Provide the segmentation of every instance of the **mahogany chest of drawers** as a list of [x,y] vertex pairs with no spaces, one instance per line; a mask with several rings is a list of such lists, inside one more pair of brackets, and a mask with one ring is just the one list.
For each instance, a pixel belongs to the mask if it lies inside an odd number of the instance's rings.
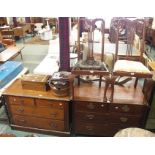
[[[73,106],[73,132],[76,134],[95,136],[114,136],[115,133],[121,129],[129,127],[143,127],[144,125],[146,113],[148,109],[148,104],[144,101],[144,97],[141,90],[137,88],[136,92],[135,90],[134,92],[132,88],[126,89],[128,88],[118,88],[118,86],[116,86],[114,95],[114,99],[112,103],[105,103],[104,104],[102,96],[103,92],[102,88],[99,92],[99,89],[94,87],[93,89],[85,87],[82,88],[82,84],[80,90],[79,87],[75,88],[75,94]],[[124,89],[123,91],[120,89]]]
[[18,80],[5,91],[4,95],[6,102],[6,104],[9,115],[11,127],[18,129],[22,129],[27,131],[30,130],[38,131],[55,134],[64,136],[70,134],[69,123],[69,101],[70,101],[69,97],[62,98],[54,97],[50,91],[42,92],[44,91],[35,91],[23,89],[21,85],[20,80]]

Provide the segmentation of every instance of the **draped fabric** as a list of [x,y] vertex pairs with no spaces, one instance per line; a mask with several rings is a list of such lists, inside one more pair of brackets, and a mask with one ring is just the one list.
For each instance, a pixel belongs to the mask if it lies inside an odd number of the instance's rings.
[[17,25],[17,18],[15,17],[13,17],[13,22],[15,28]]
[[30,17],[25,17],[26,24],[27,23],[31,23],[31,21]]
[[69,50],[70,52],[69,45],[69,18],[67,17],[59,17],[59,36],[60,52],[60,71],[70,71],[70,65]]

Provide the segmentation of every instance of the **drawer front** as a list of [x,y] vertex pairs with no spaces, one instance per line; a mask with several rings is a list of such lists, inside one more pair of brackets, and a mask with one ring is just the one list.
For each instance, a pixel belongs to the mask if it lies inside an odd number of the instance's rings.
[[13,124],[21,126],[28,127],[43,129],[52,130],[63,131],[65,130],[64,125],[64,121],[58,121],[49,119],[41,118],[32,117],[24,116],[14,115],[12,119],[13,119]]
[[96,113],[84,112],[76,112],[75,115],[75,119],[78,121],[83,121],[93,123],[93,122],[96,123],[106,123],[108,118],[109,118],[109,114],[100,114]]
[[73,103],[75,103],[75,110],[78,111],[83,111],[96,112],[100,112],[107,111],[107,104],[94,102],[87,102],[81,101],[77,101]]
[[139,115],[132,115],[122,114],[110,113],[109,117],[107,117],[107,121],[111,123],[113,123],[126,124],[132,126],[139,126],[142,122],[142,117],[143,119],[142,115],[137,116]]
[[61,101],[46,100],[44,100],[46,99],[35,99],[36,105],[42,107],[48,107],[58,109],[64,109],[65,105],[66,103],[67,105],[67,102]]
[[29,106],[34,106],[34,99],[32,98],[20,97],[12,96],[8,96],[9,105],[10,104],[20,105]]
[[103,124],[91,123],[77,122],[75,126],[75,133],[78,134],[92,135],[93,137],[93,135],[96,136],[114,136],[116,132],[117,133],[120,129],[126,128],[131,126],[127,125],[113,124]]
[[135,114],[144,113],[147,108],[147,106],[137,105],[122,104],[109,104],[109,108],[110,112],[117,112],[126,113],[130,113]]
[[13,114],[26,115],[39,117],[48,118],[60,120],[64,120],[64,110],[55,109],[42,107],[30,107],[22,106],[14,105],[10,105],[10,109],[12,113]]

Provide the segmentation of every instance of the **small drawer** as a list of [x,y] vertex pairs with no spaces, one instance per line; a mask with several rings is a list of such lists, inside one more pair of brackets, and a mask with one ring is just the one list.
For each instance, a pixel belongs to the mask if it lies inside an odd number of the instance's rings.
[[102,112],[107,110],[107,104],[103,103],[95,102],[87,102],[81,101],[77,101],[73,103],[75,103],[75,110],[78,111],[82,111],[97,112]]
[[10,104],[20,105],[29,106],[34,106],[34,99],[33,98],[21,97],[12,96],[8,96],[9,105]]
[[35,99],[36,105],[42,107],[47,107],[59,109],[64,109],[65,104],[67,104],[67,102],[61,101],[48,100],[42,99]]
[[109,104],[109,108],[110,112],[114,112],[125,113],[130,113],[135,114],[144,113],[145,111],[146,109],[147,111],[147,106],[143,105],[139,105],[125,104]]
[[89,113],[85,112],[76,112],[75,115],[75,119],[79,121],[83,121],[91,123],[95,122],[93,123],[106,123],[108,118],[109,118],[109,114],[107,114],[103,113],[105,114],[93,113],[87,112]]
[[24,126],[25,127],[29,127],[42,129],[53,130],[63,131],[65,130],[64,125],[64,121],[58,121],[49,119],[41,118],[32,117],[24,116],[14,115],[13,118],[13,123],[16,125]]

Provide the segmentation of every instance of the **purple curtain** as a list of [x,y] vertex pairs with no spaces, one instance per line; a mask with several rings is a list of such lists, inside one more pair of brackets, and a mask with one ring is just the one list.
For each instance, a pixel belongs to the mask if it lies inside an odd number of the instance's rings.
[[69,50],[70,52],[69,43],[69,18],[67,17],[59,17],[59,37],[60,41],[59,39],[60,51],[60,71],[70,71],[70,59]]
[[31,23],[31,21],[30,17],[25,17],[26,24],[27,23]]
[[17,26],[17,21],[16,17],[13,17],[14,28],[15,27]]

